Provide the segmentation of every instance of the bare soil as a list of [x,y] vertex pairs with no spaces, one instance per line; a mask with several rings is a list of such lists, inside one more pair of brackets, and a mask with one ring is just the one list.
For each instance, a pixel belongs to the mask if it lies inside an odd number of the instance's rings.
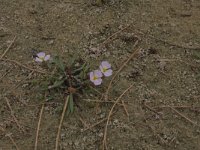
[[[15,142],[19,150],[30,150],[34,149],[36,133],[40,110],[44,99],[44,93],[39,90],[38,82],[44,75],[29,68],[41,69],[32,57],[35,51],[44,51],[53,55],[59,55],[66,60],[74,55],[78,55],[91,64],[91,68],[97,67],[102,60],[108,60],[113,65],[114,74],[136,49],[134,45],[138,41],[137,47],[143,48],[138,55],[132,59],[118,75],[113,84],[109,93],[110,99],[115,100],[126,89],[131,85],[135,86],[122,98],[127,109],[127,115],[122,106],[117,105],[108,125],[107,140],[108,150],[200,150],[200,45],[200,0],[108,0],[102,3],[96,0],[0,0],[0,56],[2,56],[11,43],[16,38],[4,57],[0,59],[0,150],[16,150]],[[77,105],[73,114],[65,117],[62,128],[59,146],[61,150],[97,150],[102,149],[102,143],[106,121],[92,127],[94,124],[106,118],[113,104],[106,102],[89,102],[85,99],[100,100],[102,95],[92,91],[77,98]],[[55,140],[64,102],[62,93],[53,100],[46,102],[42,117],[38,140],[38,150],[55,150]],[[95,89],[104,94],[112,77],[105,80],[101,86]],[[19,65],[19,63],[30,67],[28,68]]]

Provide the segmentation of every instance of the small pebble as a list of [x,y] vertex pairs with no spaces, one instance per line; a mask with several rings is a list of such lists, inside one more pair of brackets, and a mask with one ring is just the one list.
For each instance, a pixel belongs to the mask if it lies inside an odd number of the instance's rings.
[[50,45],[54,44],[54,40],[51,40],[47,43]]

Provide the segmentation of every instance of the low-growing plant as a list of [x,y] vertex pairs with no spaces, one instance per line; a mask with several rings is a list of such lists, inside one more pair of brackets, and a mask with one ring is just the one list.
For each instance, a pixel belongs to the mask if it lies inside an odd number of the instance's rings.
[[74,101],[76,96],[87,92],[90,88],[90,84],[93,83],[93,85],[97,86],[102,84],[102,78],[103,76],[107,77],[112,75],[112,73],[111,64],[106,61],[102,61],[98,69],[90,72],[90,68],[89,63],[85,62],[84,60],[80,58],[75,56],[70,59],[66,60],[68,61],[63,61],[62,57],[56,56],[50,57],[50,55],[47,55],[43,52],[41,52],[36,55],[35,61],[39,63],[43,66],[47,67],[48,71],[51,72],[48,76],[44,78],[43,82],[40,83],[42,90],[47,91],[50,93],[48,99],[49,100],[53,99],[56,92],[62,93],[67,96],[69,97],[68,104],[67,112],[68,114],[74,112]]

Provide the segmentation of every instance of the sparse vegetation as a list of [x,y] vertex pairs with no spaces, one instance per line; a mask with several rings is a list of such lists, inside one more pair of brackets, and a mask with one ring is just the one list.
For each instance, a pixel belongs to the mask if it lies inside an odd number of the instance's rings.
[[189,1],[177,0],[162,1],[158,0],[151,1],[131,0],[90,0],[62,1],[0,0],[0,7],[0,117],[0,150],[9,150],[13,149],[20,150],[56,150],[60,149],[67,150],[92,150],[96,149],[105,150],[151,149],[156,150],[168,150],[199,149],[200,105],[200,73],[200,53],[199,6],[198,0]]

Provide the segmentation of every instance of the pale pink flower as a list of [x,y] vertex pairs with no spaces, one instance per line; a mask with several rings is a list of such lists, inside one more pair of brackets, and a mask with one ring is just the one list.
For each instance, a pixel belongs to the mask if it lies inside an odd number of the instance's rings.
[[95,85],[99,85],[103,82],[102,81],[101,77],[103,76],[100,70],[95,70],[91,72],[90,73],[90,79]]
[[111,76],[113,71],[112,72],[111,65],[108,61],[102,61],[100,67],[101,72],[105,75],[103,76],[107,76],[105,77]]
[[47,55],[43,52],[39,52],[37,55],[37,57],[35,59],[36,62],[41,62],[48,61],[50,59],[50,55]]

